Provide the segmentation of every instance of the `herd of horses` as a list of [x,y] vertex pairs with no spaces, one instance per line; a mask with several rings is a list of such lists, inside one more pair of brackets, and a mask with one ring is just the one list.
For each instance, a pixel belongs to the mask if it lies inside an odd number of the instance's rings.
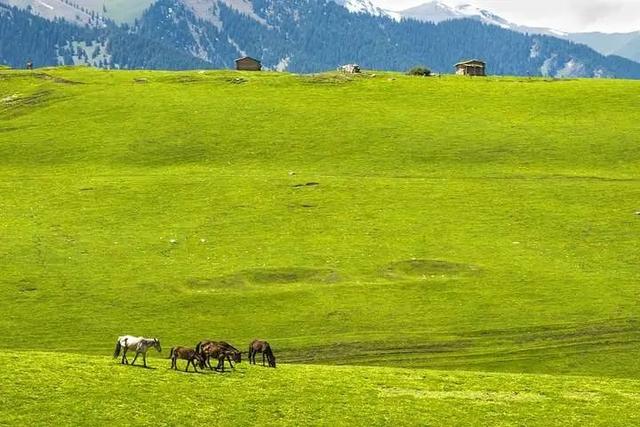
[[[240,363],[242,358],[242,352],[225,341],[202,340],[193,348],[180,346],[171,348],[170,354],[171,364],[171,369],[178,370],[177,364],[178,360],[184,360],[188,362],[184,371],[188,372],[190,365],[193,366],[194,371],[207,368],[218,371],[224,372],[225,362],[227,360],[232,370],[234,367],[233,363]],[[114,350],[114,358],[121,357],[121,364],[129,364],[127,357],[128,350],[136,353],[130,365],[134,365],[139,356],[142,356],[144,367],[147,367],[147,352],[151,349],[156,349],[158,353],[162,351],[160,340],[156,338],[137,337],[128,335],[119,337]],[[265,366],[265,358],[269,367],[276,368],[276,359],[269,343],[261,340],[253,340],[249,346],[248,358],[250,364],[256,364],[256,354],[262,354],[262,365]],[[212,359],[217,362],[215,367],[210,363]]]

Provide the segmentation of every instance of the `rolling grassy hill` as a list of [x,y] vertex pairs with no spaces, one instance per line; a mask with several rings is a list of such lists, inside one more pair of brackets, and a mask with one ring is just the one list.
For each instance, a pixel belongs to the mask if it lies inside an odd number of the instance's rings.
[[220,374],[207,372],[198,374],[168,371],[168,361],[157,361],[151,370],[114,366],[110,358],[46,353],[2,353],[0,363],[11,368],[0,371],[0,381],[7,385],[0,396],[0,416],[4,423],[19,425],[116,425],[200,425],[209,423],[239,425],[281,425],[290,423],[316,425],[524,425],[533,426],[572,425],[579,426],[590,425],[627,426],[639,423],[640,385],[637,380],[608,380],[586,377],[568,377],[433,371],[379,368],[284,365],[275,370],[239,364],[234,373]]
[[[367,372],[394,383],[396,376],[465,378],[462,385],[486,381],[485,374],[430,373],[417,368],[639,379],[638,230],[640,154],[638,150],[640,82],[609,80],[473,79],[449,77],[425,79],[385,73],[351,77],[333,75],[247,74],[231,72],[108,72],[77,67],[28,71],[0,70],[0,343],[5,360],[14,360],[30,372],[25,384],[36,384],[38,374],[60,376],[83,355],[109,355],[118,335],[127,333],[160,337],[165,347],[194,344],[202,338],[224,338],[243,348],[255,337],[268,338],[285,367],[256,382],[274,380],[286,398],[289,371],[301,385],[307,372],[320,376],[327,390],[343,371],[358,378]],[[446,396],[439,404],[401,394],[398,400],[441,416],[457,404]],[[136,375],[93,358],[79,379],[95,371],[100,375]],[[604,396],[592,413],[600,422],[617,411]],[[554,399],[555,410],[591,413],[589,408]],[[353,404],[382,392],[352,386]],[[327,368],[286,365],[290,364],[377,365],[383,368]],[[592,380],[612,388],[637,386],[634,381]],[[490,376],[498,388],[527,377]],[[164,373],[149,373],[163,390],[173,389]],[[187,412],[196,397],[177,405],[173,417]],[[30,351],[67,353],[61,358],[36,354],[32,364]],[[542,377],[542,387],[574,381]],[[387,408],[363,418],[381,422]],[[176,385],[183,395],[191,381],[210,381],[198,378]],[[14,373],[3,372],[3,382],[17,381]],[[490,417],[482,408],[468,416]]]

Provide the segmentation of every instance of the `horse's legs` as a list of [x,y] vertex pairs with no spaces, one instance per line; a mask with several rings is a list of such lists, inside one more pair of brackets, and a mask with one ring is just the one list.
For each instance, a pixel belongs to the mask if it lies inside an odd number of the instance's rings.
[[128,349],[129,348],[125,346],[124,349],[122,356],[121,364],[128,364],[128,359],[127,361],[126,356]]
[[186,367],[185,372],[188,372],[189,366],[191,362],[190,358],[189,360],[188,358]]
[[265,352],[262,352],[262,364],[264,368],[265,365]]
[[131,364],[133,366],[135,363],[138,357],[139,353],[137,350],[134,358]]
[[231,369],[235,369],[230,355],[227,355],[227,359],[231,368]]
[[148,366],[147,367],[146,357],[146,353],[147,352],[143,353],[143,359],[144,367],[147,368]]

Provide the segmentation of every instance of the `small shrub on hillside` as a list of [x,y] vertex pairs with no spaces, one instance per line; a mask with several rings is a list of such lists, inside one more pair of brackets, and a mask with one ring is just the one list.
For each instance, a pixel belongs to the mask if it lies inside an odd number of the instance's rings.
[[417,66],[412,68],[408,71],[408,75],[417,76],[424,76],[426,77],[431,75],[431,71],[429,68],[422,66]]

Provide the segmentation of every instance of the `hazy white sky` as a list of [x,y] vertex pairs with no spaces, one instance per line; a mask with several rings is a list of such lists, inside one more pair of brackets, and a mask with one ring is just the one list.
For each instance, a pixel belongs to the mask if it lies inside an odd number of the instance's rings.
[[[568,31],[591,31],[624,32],[640,30],[640,0],[441,0],[445,3],[453,5],[469,3],[489,10],[509,20],[523,25],[548,27]],[[382,7],[393,10],[400,10],[423,3],[430,0],[372,0]]]

